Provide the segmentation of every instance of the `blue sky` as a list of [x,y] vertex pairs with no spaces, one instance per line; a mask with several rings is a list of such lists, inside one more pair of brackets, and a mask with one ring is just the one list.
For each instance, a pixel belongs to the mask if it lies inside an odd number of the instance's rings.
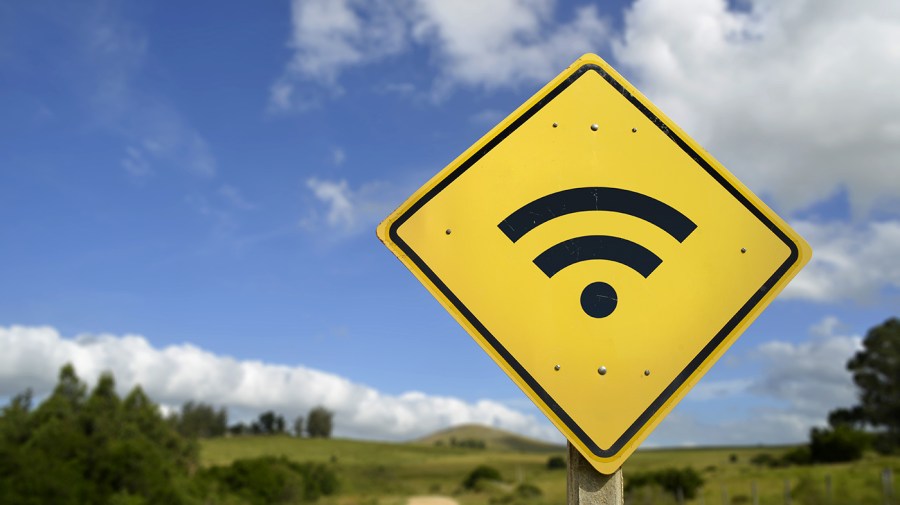
[[815,259],[649,439],[652,445],[797,441],[831,409],[853,401],[853,387],[843,367],[867,329],[898,313],[900,300],[900,143],[900,13],[893,1],[825,2],[718,1],[558,2],[544,0],[482,2],[312,0],[257,2],[5,2],[0,5],[0,275],[1,396],[29,387],[46,392],[62,362],[73,361],[87,379],[112,369],[123,388],[140,381],[160,403],[174,406],[190,398],[228,406],[235,420],[271,407],[293,417],[322,402],[337,411],[338,434],[403,440],[456,422],[481,422],[555,440],[560,435],[374,236],[374,226],[406,197],[585,51],[602,55],[806,237]]

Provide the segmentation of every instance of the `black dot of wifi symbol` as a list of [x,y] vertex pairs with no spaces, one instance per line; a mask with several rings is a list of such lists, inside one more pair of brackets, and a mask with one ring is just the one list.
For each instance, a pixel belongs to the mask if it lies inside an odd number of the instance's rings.
[[[514,243],[530,231],[551,220],[574,212],[597,211],[619,212],[639,218],[657,226],[681,243],[696,229],[697,225],[680,212],[668,205],[647,195],[623,189],[606,187],[584,187],[565,190],[542,197],[527,204],[514,212],[497,226]],[[609,260],[626,265],[647,279],[662,262],[661,258],[643,246],[624,238],[604,235],[585,235],[563,241],[547,249],[534,259],[534,263],[550,278],[563,269],[578,262],[590,260]],[[581,295],[581,306],[586,314],[595,318],[603,318],[612,314],[618,303],[618,296],[614,288],[606,282],[599,281],[586,285]]]

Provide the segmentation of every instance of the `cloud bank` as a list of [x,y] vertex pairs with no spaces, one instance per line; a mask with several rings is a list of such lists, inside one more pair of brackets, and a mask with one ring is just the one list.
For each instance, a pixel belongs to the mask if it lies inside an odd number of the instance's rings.
[[[92,384],[103,371],[112,371],[122,393],[139,383],[162,406],[174,409],[190,399],[228,408],[233,420],[250,419],[269,408],[290,418],[307,413],[313,407],[321,404],[334,411],[336,436],[389,440],[409,440],[456,424],[479,423],[558,443],[563,441],[562,435],[542,416],[528,415],[489,398],[473,402],[414,391],[392,396],[337,375],[299,365],[278,365],[224,356],[187,344],[156,348],[140,335],[83,334],[68,339],[51,327],[0,326],[0,397],[8,397],[31,387],[37,395],[49,393],[63,364],[71,361],[82,378]],[[756,365],[760,373],[719,381],[702,381],[648,439],[648,445],[787,443],[805,440],[811,426],[824,424],[829,410],[854,403],[855,390],[844,363],[861,347],[861,337],[841,334],[839,321],[829,317],[813,328],[810,339],[795,343],[779,340],[767,341],[742,359]],[[704,416],[703,409],[729,409],[729,415]],[[717,419],[715,424],[705,422],[706,418]],[[727,402],[738,402],[732,409]]]
[[[808,439],[810,427],[827,425],[827,413],[838,407],[848,407],[856,402],[856,390],[846,366],[847,361],[861,348],[861,336],[844,334],[838,320],[829,316],[812,328],[808,339],[798,342],[774,340],[763,343],[749,354],[738,358],[759,368],[759,373],[748,377],[715,381],[702,380],[648,439],[648,444],[658,446],[728,444],[771,444],[798,443]],[[717,409],[717,414],[705,416],[701,413],[704,407]],[[702,405],[713,400],[715,404]]]
[[482,400],[472,403],[451,397],[435,396],[413,391],[397,395],[389,395],[339,376],[299,365],[291,366],[236,359],[216,354],[189,344],[155,348],[144,337],[136,335],[84,334],[71,338],[62,337],[53,327],[0,326],[0,396],[11,396],[31,387],[37,396],[51,391],[60,367],[67,362],[73,363],[80,377],[92,384],[103,371],[113,372],[122,393],[138,383],[158,403],[174,408],[191,399],[227,407],[233,416],[251,418],[266,410],[272,409],[290,419],[305,414],[314,406],[322,405],[335,412],[335,432],[337,436],[393,440],[410,439],[450,426],[465,423],[480,423],[546,440],[561,441],[560,433],[546,421],[517,411],[491,400]]
[[803,0],[797,1],[749,0],[737,11],[726,0],[637,0],[626,12],[624,30],[613,45],[615,57],[645,94],[757,192],[770,195],[781,209],[801,209],[846,190],[857,217],[880,205],[893,205],[896,212],[900,187],[900,94],[896,90],[900,77],[900,4],[891,0],[868,0],[850,3],[837,0]]
[[433,91],[437,97],[458,86],[492,89],[517,86],[523,82],[538,83],[551,77],[580,54],[601,47],[609,34],[608,24],[592,5],[580,7],[568,22],[556,22],[556,2],[552,0],[502,0],[487,2],[472,0],[452,2],[437,0],[366,1],[362,0],[293,0],[291,4],[292,32],[289,43],[292,55],[282,75],[270,88],[270,108],[278,112],[305,108],[313,101],[308,95],[311,86],[320,85],[340,89],[338,76],[351,67],[369,65],[420,47],[427,52],[436,77]]

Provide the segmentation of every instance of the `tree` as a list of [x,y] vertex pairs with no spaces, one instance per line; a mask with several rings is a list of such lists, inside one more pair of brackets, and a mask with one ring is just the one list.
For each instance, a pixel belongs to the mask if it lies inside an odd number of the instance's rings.
[[319,406],[312,409],[308,415],[306,430],[309,437],[314,438],[330,438],[333,425],[333,413],[323,407]]
[[285,427],[285,421],[283,416],[275,414],[275,412],[270,410],[260,414],[257,421],[253,423],[251,428],[254,434],[267,434],[267,435],[284,433]]
[[200,402],[189,401],[182,405],[181,412],[173,417],[173,422],[179,432],[184,436],[196,438],[207,438],[223,436],[227,430],[227,412],[225,408],[221,408],[217,411],[210,405]]
[[850,426],[841,425],[831,429],[823,429],[815,428],[811,429],[809,449],[812,462],[820,462],[827,463],[855,461],[861,459],[869,441],[869,435]]
[[293,432],[296,437],[302,437],[304,430],[304,418],[301,416],[297,416],[294,421],[293,426]]
[[73,504],[126,503],[186,503],[189,499],[184,490],[191,468],[196,466],[197,456],[196,447],[182,438],[161,416],[158,408],[136,386],[123,401],[117,394],[112,374],[103,374],[88,396],[86,384],[80,381],[71,365],[61,368],[58,383],[53,393],[35,409],[31,411],[29,394],[20,395],[0,414],[0,503],[30,504],[35,503]]
[[883,429],[890,445],[895,448],[900,446],[900,319],[895,317],[869,330],[863,341],[863,347],[848,363],[847,368],[852,372],[854,381],[859,390],[861,414],[867,423],[876,428]]

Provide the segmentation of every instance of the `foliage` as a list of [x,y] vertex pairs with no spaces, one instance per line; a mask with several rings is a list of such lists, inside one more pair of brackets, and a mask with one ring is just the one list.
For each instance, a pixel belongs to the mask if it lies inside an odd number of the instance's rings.
[[297,416],[293,423],[293,432],[296,437],[302,437],[304,432],[304,418],[301,416]]
[[486,447],[485,441],[481,439],[472,438],[458,439],[455,437],[450,437],[450,445],[453,447],[467,448],[478,449],[485,449]]
[[626,482],[625,491],[630,492],[642,487],[656,485],[676,496],[680,491],[685,499],[693,499],[705,482],[697,471],[690,467],[681,469],[667,468],[659,470],[626,475]]
[[854,381],[861,391],[861,406],[866,417],[873,425],[886,427],[891,430],[900,430],[900,319],[892,318],[882,324],[869,330],[863,342],[863,350],[859,351],[850,361],[847,366],[853,374]]
[[781,464],[778,466],[803,465],[808,465],[812,463],[812,456],[809,446],[800,446],[785,453],[781,458]]
[[546,465],[548,469],[552,470],[557,469],[566,469],[567,467],[566,459],[562,456],[556,455],[557,456],[552,456],[548,458]]
[[283,416],[277,414],[273,411],[269,410],[259,415],[258,420],[251,425],[251,432],[255,434],[261,434],[268,435],[281,434],[285,432],[285,421]]
[[858,427],[864,424],[883,430],[875,445],[884,453],[900,447],[900,319],[894,317],[869,330],[863,341],[863,349],[857,352],[847,365],[848,370],[853,374],[853,379],[859,391],[860,405],[847,409],[839,409],[829,414],[829,421],[833,427],[843,424],[851,424]]
[[34,410],[30,409],[30,393],[17,396],[0,416],[0,503],[21,504],[55,503],[61,504],[152,503],[179,504],[189,502],[191,497],[185,492],[189,472],[196,464],[196,447],[180,436],[162,417],[157,406],[151,402],[139,387],[135,387],[123,401],[116,393],[114,378],[108,374],[102,375],[89,395],[86,385],[79,380],[72,365],[66,365],[60,371],[58,384],[51,395]]
[[512,493],[508,493],[497,497],[491,497],[489,503],[493,505],[512,505],[529,503],[540,498],[543,494],[540,488],[533,484],[527,483],[522,483],[515,487]]
[[200,402],[190,401],[182,405],[181,412],[172,416],[170,420],[181,435],[192,438],[206,438],[222,436],[227,432],[227,412],[225,408],[221,408],[217,411],[210,405]]
[[856,406],[851,408],[839,408],[829,413],[828,419],[829,425],[833,428],[841,426],[846,426],[857,429],[861,429],[866,425],[865,414],[861,406]]
[[855,461],[861,459],[865,450],[870,443],[871,437],[866,433],[845,425],[840,425],[831,429],[812,428],[810,438],[810,461],[827,463]]
[[312,409],[308,414],[306,430],[309,437],[314,438],[330,438],[333,425],[333,413],[323,407],[319,406]]
[[240,459],[225,467],[214,467],[200,471],[198,478],[208,486],[217,489],[220,494],[233,495],[253,505],[263,505],[315,500],[322,496],[334,494],[338,488],[338,480],[334,471],[322,463],[299,463],[291,461],[284,457],[265,456],[251,459]]
[[485,465],[479,465],[469,473],[462,483],[462,487],[467,490],[479,490],[483,481],[501,481],[502,479],[501,473],[496,468]]

